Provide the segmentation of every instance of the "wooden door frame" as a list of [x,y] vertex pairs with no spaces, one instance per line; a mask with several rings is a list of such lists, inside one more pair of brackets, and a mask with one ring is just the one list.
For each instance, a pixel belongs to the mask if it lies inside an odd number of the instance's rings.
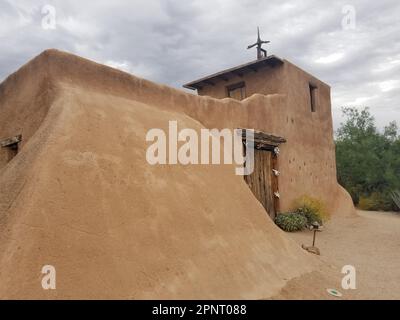
[[[272,191],[274,195],[274,205],[275,215],[280,212],[280,208],[279,181],[279,164],[278,160],[279,152],[279,145],[287,141],[285,138],[277,136],[260,131],[253,130],[254,136],[253,142],[255,150],[263,150],[267,152],[271,152],[272,171],[271,173],[271,185]],[[242,130],[242,140],[246,148],[246,138],[246,130],[250,129],[239,129]],[[273,170],[277,170],[275,171],[278,172],[278,175],[275,174]]]

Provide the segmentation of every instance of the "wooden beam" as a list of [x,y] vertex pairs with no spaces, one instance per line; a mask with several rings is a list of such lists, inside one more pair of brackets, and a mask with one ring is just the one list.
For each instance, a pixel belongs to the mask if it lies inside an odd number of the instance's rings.
[[241,79],[243,77],[243,73],[236,71],[232,71],[231,73],[236,76],[240,77]]
[[248,66],[248,69],[252,70],[254,72],[258,72],[258,68],[257,68],[253,66]]
[[215,83],[209,80],[206,80],[203,82],[212,86],[215,86]]
[[228,82],[229,80],[229,78],[225,76],[221,76],[223,75],[219,76],[219,79],[220,77],[223,81]]
[[14,145],[19,143],[22,139],[22,135],[21,134],[13,137],[7,138],[0,141],[0,146],[3,147],[12,147]]
[[[257,149],[261,149],[270,150],[280,145],[281,144],[286,142],[286,139],[282,137],[277,136],[263,132],[259,131],[254,131],[254,137],[253,141],[254,143],[254,147]],[[245,140],[246,138],[246,130],[249,130],[247,129],[241,129],[242,131],[242,139]]]

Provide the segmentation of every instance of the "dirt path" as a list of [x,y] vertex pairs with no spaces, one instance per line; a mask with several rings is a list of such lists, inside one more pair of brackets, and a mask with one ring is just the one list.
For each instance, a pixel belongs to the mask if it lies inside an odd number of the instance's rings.
[[[357,290],[343,290],[338,282],[336,287],[349,297],[357,299],[400,299],[400,215],[392,213],[357,211],[357,216],[351,217],[337,217],[327,223],[323,232],[317,234],[316,246],[320,249],[321,253],[320,259],[328,264],[331,270],[335,272],[341,277],[341,268],[345,265],[353,265],[356,269]],[[312,245],[312,233],[308,231],[289,234],[293,239],[300,244]]]

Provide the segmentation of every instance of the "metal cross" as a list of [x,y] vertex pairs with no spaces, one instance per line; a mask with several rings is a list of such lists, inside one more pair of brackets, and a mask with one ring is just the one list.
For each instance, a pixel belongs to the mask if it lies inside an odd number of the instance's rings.
[[257,36],[258,34],[257,42],[253,44],[248,46],[247,49],[254,48],[252,47],[257,46],[257,59],[260,59],[264,57],[267,57],[267,52],[266,50],[262,48],[262,44],[266,44],[271,42],[269,41],[262,41],[260,37],[259,27],[257,27]]

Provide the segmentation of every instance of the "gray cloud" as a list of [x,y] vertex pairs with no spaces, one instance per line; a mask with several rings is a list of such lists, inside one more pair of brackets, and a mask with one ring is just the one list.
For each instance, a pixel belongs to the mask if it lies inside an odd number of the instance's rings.
[[[245,50],[246,46],[255,41],[255,28],[259,24],[264,38],[271,40],[268,51],[289,60],[315,75],[332,86],[332,99],[335,127],[340,123],[340,106],[369,106],[380,127],[395,119],[400,120],[400,11],[400,4],[397,0],[365,1],[333,1],[329,2],[313,0],[304,1],[252,0],[237,1],[225,0],[197,0],[180,2],[169,0],[123,1],[87,1],[65,0],[21,1],[0,0],[0,80],[4,78],[28,60],[45,49],[56,48],[70,52],[123,69],[139,76],[180,88],[182,84],[204,75],[254,59],[256,52]],[[56,8],[57,30],[45,30],[41,27],[42,7],[48,3]],[[342,10],[345,5],[353,5],[356,13],[356,29],[344,30],[341,23],[344,16]]]

